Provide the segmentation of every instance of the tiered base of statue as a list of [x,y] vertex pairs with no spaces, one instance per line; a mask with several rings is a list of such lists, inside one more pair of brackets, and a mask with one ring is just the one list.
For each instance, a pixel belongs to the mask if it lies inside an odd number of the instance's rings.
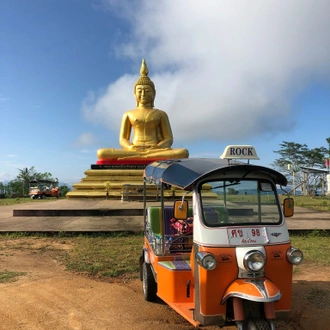
[[[91,169],[84,171],[85,177],[79,183],[73,184],[73,191],[67,193],[66,197],[70,199],[79,199],[86,198],[91,199],[95,198],[110,199],[116,199],[124,201],[143,200],[143,189],[144,185],[143,176],[144,169],[146,165],[156,160],[148,159],[149,160],[115,161],[107,162],[99,160],[96,165],[91,165]],[[179,198],[184,195],[185,191],[172,187],[164,191],[164,198],[169,199]],[[155,184],[147,184],[146,196],[148,200],[156,200],[157,196],[160,196],[160,191]],[[214,195],[210,190],[210,197]]]
[[[68,198],[92,198],[127,199],[128,197],[135,200],[142,199],[143,195],[143,173],[145,166],[151,162],[150,160],[118,161],[119,160],[106,161],[98,160],[96,165],[91,165],[91,169],[84,171],[86,177],[81,180],[81,182],[73,185],[74,190],[70,192],[65,196]],[[155,196],[157,195],[157,191],[150,184],[150,189],[148,186],[148,195]]]

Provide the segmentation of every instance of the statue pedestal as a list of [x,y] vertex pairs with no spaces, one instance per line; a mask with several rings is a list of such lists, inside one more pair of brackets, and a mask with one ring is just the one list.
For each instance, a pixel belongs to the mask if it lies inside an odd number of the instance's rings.
[[[97,164],[91,165],[91,169],[84,171],[85,176],[80,182],[73,185],[74,190],[67,193],[66,197],[70,199],[96,198],[99,199],[115,199],[123,201],[138,200],[143,200],[143,192],[144,186],[143,173],[146,166],[152,162],[161,159],[150,159],[146,160],[132,160],[98,161]],[[164,190],[164,197],[169,200],[180,199],[187,191],[173,187]],[[160,191],[158,186],[154,184],[147,184],[146,195],[149,201],[156,200],[160,195]],[[210,190],[211,187],[203,187],[204,193],[215,199],[217,195]],[[186,198],[193,198],[190,193]]]
[[[66,197],[70,199],[78,198],[76,199],[89,198],[116,199],[125,201],[130,200],[142,200],[144,183],[143,177],[144,167],[157,159],[150,159],[146,160],[131,160],[99,161],[95,164],[91,165],[91,169],[84,171],[85,176],[80,182],[73,185],[74,190],[66,194]],[[160,192],[156,185],[152,184],[147,184],[147,196],[149,200],[156,200],[157,195],[159,196]],[[186,191],[179,189],[169,189],[164,191],[164,196],[169,199],[178,197],[181,198]],[[109,188],[107,192],[106,188],[108,182]]]

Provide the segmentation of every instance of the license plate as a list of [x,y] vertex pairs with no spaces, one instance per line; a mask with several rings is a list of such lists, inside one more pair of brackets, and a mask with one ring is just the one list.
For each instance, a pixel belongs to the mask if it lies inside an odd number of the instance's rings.
[[266,228],[264,227],[253,228],[249,227],[250,228],[237,228],[227,229],[228,239],[229,237],[229,243],[232,245],[236,245],[257,244],[267,244],[269,241],[266,230]]

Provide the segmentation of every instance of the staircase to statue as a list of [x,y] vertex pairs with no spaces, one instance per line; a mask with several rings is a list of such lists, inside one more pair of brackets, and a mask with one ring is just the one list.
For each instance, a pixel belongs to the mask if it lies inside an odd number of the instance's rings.
[[[135,161],[130,162],[107,164],[99,164],[91,165],[91,169],[89,169],[84,172],[85,176],[81,181],[81,182],[73,184],[73,191],[71,191],[65,196],[69,199],[115,199],[125,201],[135,200],[136,201],[143,200],[144,181],[143,176],[145,166],[150,162],[145,161],[138,163]],[[160,187],[154,184],[146,184],[146,196],[148,201],[157,200],[160,195]],[[168,200],[181,198],[187,191],[173,187],[164,190],[164,198]],[[210,190],[211,187],[203,187],[204,193],[208,194],[211,198],[217,195]],[[186,197],[191,198],[191,194]]]
[[[87,176],[81,180],[81,182],[73,184],[73,191],[70,192],[65,196],[70,199],[77,198],[79,199],[84,198],[112,199],[125,200],[142,200],[144,183],[143,178],[143,169],[89,169],[83,173]],[[148,200],[156,200],[160,195],[160,191],[158,186],[154,184],[146,184],[146,195]],[[164,197],[167,199],[173,199],[182,197],[184,195],[185,191],[173,187],[164,191]]]
[[[121,199],[129,195],[136,200],[143,197],[143,169],[105,169],[99,168],[97,169],[89,169],[83,173],[87,176],[79,182],[73,185],[73,190],[66,195],[67,198],[99,198],[106,199],[108,194],[108,199]],[[148,189],[148,194],[156,196],[157,192],[155,188],[150,186]]]

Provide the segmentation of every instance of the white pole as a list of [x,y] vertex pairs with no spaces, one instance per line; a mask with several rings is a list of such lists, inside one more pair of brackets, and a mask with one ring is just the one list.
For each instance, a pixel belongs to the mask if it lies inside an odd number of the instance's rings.
[[296,195],[295,182],[295,174],[293,170],[293,175],[292,173],[293,177],[293,180],[292,178],[293,184],[294,192],[293,190],[294,197]]

